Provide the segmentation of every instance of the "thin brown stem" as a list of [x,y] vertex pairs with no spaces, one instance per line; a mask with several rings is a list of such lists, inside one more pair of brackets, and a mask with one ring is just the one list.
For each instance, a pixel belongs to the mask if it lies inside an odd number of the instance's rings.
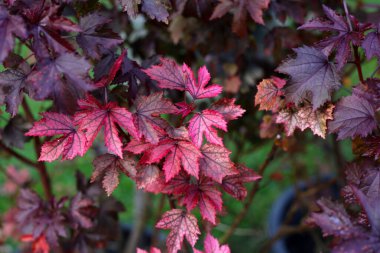
[[35,167],[37,168],[38,164],[37,163],[22,155],[18,153],[12,149],[8,147],[2,142],[0,140],[0,149],[4,150],[5,152],[22,162],[30,166]]
[[[254,197],[260,186],[259,181],[256,181],[248,194],[247,198],[244,204],[243,208],[240,212],[235,218],[231,226],[230,227],[224,234],[220,240],[220,243],[223,244],[227,242],[231,235],[232,235],[246,215],[253,201]],[[273,159],[277,150],[277,147],[275,143],[274,143],[264,162],[260,167],[258,171],[259,176],[264,174],[265,170]]]
[[[354,60],[358,73],[360,81],[360,82],[364,84],[364,79],[362,70],[361,65],[360,54],[359,56],[358,46],[352,44],[354,55]],[[343,0],[343,4],[346,18],[350,29],[350,32],[353,32],[353,28],[351,20],[347,5],[346,0]]]
[[362,70],[360,57],[359,53],[358,46],[353,45],[353,48],[355,60],[355,64],[357,68],[359,79],[362,84],[365,84]]
[[[45,162],[39,161],[35,166],[38,170],[41,180],[42,185],[47,199],[50,200],[53,196],[51,184],[51,180],[49,174],[48,174]],[[32,123],[35,121],[31,110],[25,99],[24,99],[22,103],[22,104],[27,120]],[[40,155],[40,153],[42,145],[40,140],[39,137],[34,137],[34,149],[37,156],[38,158]]]
[[[161,217],[163,210],[165,202],[166,196],[163,194],[161,194],[157,209],[156,208],[155,219],[154,218],[155,222],[156,225],[158,221]],[[158,230],[154,225],[154,228],[152,234],[152,246],[158,246]]]

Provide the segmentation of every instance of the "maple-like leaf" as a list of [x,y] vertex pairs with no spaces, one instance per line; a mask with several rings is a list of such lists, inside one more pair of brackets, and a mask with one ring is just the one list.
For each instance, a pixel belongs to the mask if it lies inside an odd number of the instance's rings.
[[187,129],[183,127],[172,130],[169,134],[169,138],[165,139],[161,141],[147,153],[148,158],[143,161],[149,163],[156,163],[160,161],[165,156],[165,161],[163,167],[165,174],[166,182],[167,182],[178,174],[181,169],[181,165],[186,172],[195,177],[198,178],[199,170],[199,160],[202,156],[201,152],[194,145],[189,139]]
[[138,5],[142,3],[142,5],[141,10],[148,15],[151,19],[155,19],[160,22],[168,23],[169,14],[168,9],[172,8],[171,7],[170,1],[166,0],[118,0],[121,5],[123,9],[123,11],[127,12],[129,17],[133,19],[137,17],[138,11]]
[[205,238],[204,245],[204,247],[205,253],[229,253],[231,252],[229,246],[227,245],[220,245],[217,239],[210,234],[208,233]]
[[224,118],[226,122],[228,122],[232,120],[234,120],[240,117],[244,114],[245,110],[240,107],[240,105],[236,105],[235,103],[236,99],[235,98],[233,99],[223,98],[211,105],[210,109],[218,112],[223,115]]
[[377,122],[375,118],[375,109],[371,103],[363,97],[361,97],[354,95],[342,98],[337,104],[334,114],[334,120],[329,122],[328,127],[330,133],[338,133],[338,140],[344,139],[349,137],[360,136],[365,137],[374,130],[377,126]]
[[134,178],[136,174],[135,164],[135,160],[127,156],[123,159],[115,155],[109,154],[105,154],[99,156],[95,158],[93,162],[94,170],[91,177],[91,182],[94,182],[97,178],[102,177],[102,183],[103,187],[107,193],[109,197],[115,189],[119,183],[119,173],[121,172],[128,176]]
[[380,56],[380,35],[379,31],[380,27],[380,23],[376,25],[375,31],[368,33],[362,43],[362,46],[365,51],[367,59],[369,60],[370,59],[373,57],[377,57],[379,60]]
[[[378,233],[376,230],[368,231],[365,227],[355,224],[342,205],[334,203],[326,199],[322,199],[317,202],[321,209],[321,213],[313,213],[309,221],[310,223],[318,225],[322,230],[324,236],[334,236],[333,253],[345,253],[349,252],[355,253],[378,252],[380,249],[380,241],[378,237]],[[376,202],[372,203],[376,205]]]
[[186,88],[186,84],[187,80],[182,70],[182,67],[177,64],[174,60],[167,58],[161,58],[159,65],[152,66],[152,67],[143,71],[151,78],[157,82],[159,87],[184,91]]
[[157,144],[159,140],[159,136],[164,130],[168,126],[167,122],[160,117],[161,114],[173,114],[177,113],[177,108],[168,100],[163,97],[163,92],[159,92],[146,96],[140,96],[136,99],[135,103],[136,109],[135,116],[136,114],[136,125],[139,131],[140,135],[145,137],[146,140],[152,143]]
[[136,139],[140,138],[139,137],[137,130],[134,124],[134,119],[132,114],[126,108],[120,107],[119,108],[115,102],[110,102],[105,105],[100,104],[93,96],[89,96],[84,100],[79,100],[78,102],[80,109],[75,115],[75,121],[80,130],[84,131],[88,141],[88,147],[90,147],[100,130],[104,127],[105,144],[109,151],[122,158],[122,143],[116,125],[122,127],[127,130],[130,135]]
[[153,247],[151,247],[149,251],[144,250],[137,248],[137,253],[161,253],[161,250],[157,248]]
[[61,55],[54,60],[46,58],[39,61],[35,69],[28,76],[26,80],[28,88],[29,95],[36,100],[44,100],[47,98],[53,99],[57,107],[62,110],[71,112],[76,110],[76,100],[80,98],[86,91],[89,91],[95,88],[87,79],[90,68],[89,62],[83,58],[72,54],[67,53]]
[[23,19],[19,16],[11,15],[3,4],[0,8],[0,32],[1,36],[0,45],[1,50],[0,51],[0,62],[3,62],[7,56],[8,56],[9,52],[13,50],[14,45],[15,35],[22,39],[24,39],[27,35],[27,33]]
[[220,129],[227,132],[227,124],[222,114],[214,110],[207,109],[194,115],[192,119],[189,122],[189,128],[188,126],[190,138],[197,147],[201,147],[203,143],[203,135],[205,135],[206,139],[211,143],[223,146],[223,140],[218,136],[217,129]]
[[137,17],[138,11],[138,6],[141,2],[143,0],[118,0],[119,3],[122,7],[123,11],[126,11],[129,17],[133,19]]
[[88,15],[80,18],[79,25],[81,31],[78,35],[76,39],[79,45],[83,50],[86,55],[91,57],[97,59],[106,51],[104,50],[110,49],[115,46],[119,44],[123,41],[119,36],[110,29],[103,27],[108,23],[112,21],[111,19],[104,16],[98,13],[92,13]]
[[74,222],[78,224],[82,227],[87,229],[92,227],[94,226],[93,219],[92,219],[97,210],[92,199],[84,195],[80,192],[75,195],[70,204],[70,214]]
[[115,78],[117,73],[120,69],[122,65],[124,59],[128,51],[124,50],[119,57],[117,57],[115,61],[109,70],[109,71],[108,75],[103,76],[99,81],[97,81],[95,85],[98,87],[104,87],[108,85],[112,84],[112,82]]
[[39,159],[41,161],[52,161],[57,159],[62,154],[62,160],[70,160],[77,156],[83,156],[87,150],[87,142],[85,134],[81,131],[77,130],[71,117],[63,114],[48,112],[42,114],[43,118],[39,121],[35,122],[33,126],[25,135],[30,136],[50,136],[61,135],[63,136],[54,140],[44,143],[42,147]]
[[46,236],[44,235],[39,236],[38,238],[34,238],[33,235],[29,234],[26,234],[21,237],[21,241],[24,242],[30,242],[32,243],[31,247],[32,253],[49,253],[50,251],[50,246],[46,239]]
[[314,111],[310,104],[306,104],[300,108],[296,108],[284,109],[279,112],[276,118],[276,123],[280,123],[284,124],[285,130],[288,136],[292,135],[296,128],[298,128],[302,131],[308,128],[310,128],[314,134],[325,138],[326,134],[327,126],[327,121],[333,119],[333,110],[335,106],[329,103],[324,106]]
[[285,92],[281,89],[285,86],[286,82],[286,81],[280,78],[276,77],[273,77],[269,79],[264,79],[258,84],[257,88],[257,92],[255,96],[255,106],[259,105],[259,110],[270,110],[276,113],[281,105],[281,96],[283,96]]
[[219,4],[216,6],[212,15],[210,18],[211,20],[216,19],[222,17],[230,11],[233,10],[234,14],[232,28],[233,32],[234,32],[241,36],[245,36],[247,32],[247,26],[246,22],[248,14],[250,15],[251,19],[260,24],[264,24],[263,16],[263,11],[268,8],[270,0],[219,0]]
[[165,181],[164,176],[161,170],[155,165],[147,164],[149,165],[144,165],[139,167],[137,170],[136,179],[136,183],[139,189],[143,189],[148,192],[157,193],[155,194],[162,192],[165,186]]
[[152,148],[154,145],[144,140],[140,140],[132,139],[123,149],[134,154],[141,154],[146,151]]
[[141,10],[148,15],[151,19],[155,19],[160,22],[164,22],[164,23],[168,24],[169,20],[168,22],[169,14],[168,9],[171,8],[170,1],[166,0],[143,0],[142,6]]
[[203,156],[200,160],[200,169],[203,174],[219,183],[222,183],[222,181],[225,176],[237,174],[238,173],[234,165],[230,160],[229,156],[231,152],[222,146],[211,144],[206,144],[201,147],[201,152]]
[[235,198],[239,200],[243,200],[246,196],[247,195],[247,191],[245,187],[244,188],[244,183],[252,182],[261,179],[261,176],[257,174],[254,170],[248,168],[243,165],[239,164],[237,168],[238,173],[224,177],[221,185],[226,192]]
[[156,225],[157,228],[164,229],[169,229],[171,230],[167,238],[166,243],[169,253],[174,253],[178,252],[181,248],[184,236],[190,244],[190,245],[194,247],[200,233],[197,223],[197,219],[192,215],[183,210],[179,209],[173,209],[163,214],[162,218],[158,222]]
[[317,203],[323,211],[320,213],[312,213],[310,222],[314,223],[321,227],[323,232],[324,236],[331,235],[335,235],[345,239],[347,239],[351,237],[354,230],[354,225],[353,225],[349,216],[343,206],[339,204],[336,204],[331,201],[327,199],[322,199],[317,201]]
[[[336,51],[335,59],[337,60],[337,65],[340,70],[343,67],[351,55],[351,43],[354,45],[359,46],[364,36],[364,31],[370,27],[366,24],[361,24],[352,16],[349,17],[351,25],[348,22],[346,17],[341,16],[337,14],[331,9],[324,5],[323,4],[323,9],[326,15],[327,19],[323,19],[319,18],[312,20],[298,28],[301,29],[308,29],[335,32],[337,32],[337,34],[330,37],[319,42],[318,46],[323,48],[324,52],[329,55],[332,51]],[[352,24],[352,29],[350,27]]]
[[195,79],[193,72],[186,64],[183,64],[183,67],[182,67],[184,75],[186,79],[186,89],[190,94],[195,101],[197,99],[212,98],[217,96],[222,92],[223,88],[219,85],[215,84],[209,85],[207,86],[211,78],[211,77],[205,65],[198,69],[198,80]]
[[303,46],[305,47],[293,49],[297,54],[297,58],[292,58],[285,61],[277,68],[277,71],[283,73],[290,75],[291,79],[290,84],[285,90],[286,100],[298,104],[311,95],[311,101],[313,106],[313,110],[315,110],[331,99],[331,93],[340,87],[340,78],[334,63],[330,62],[327,56],[322,52],[315,48]]
[[[195,104],[193,103],[187,104],[189,103],[183,102],[179,102],[175,104],[178,108],[178,114],[182,115],[182,118],[184,118],[194,111],[195,107]],[[234,111],[233,112],[231,107],[231,114],[233,113],[237,114],[238,109],[237,109]],[[221,110],[225,109],[224,107],[222,108],[219,109]]]
[[185,195],[182,201],[186,206],[189,211],[197,206],[199,207],[202,218],[210,222],[215,225],[216,223],[216,214],[222,210],[222,204],[223,202],[221,197],[221,193],[216,187],[214,182],[209,179],[205,178],[201,178],[196,184],[190,184],[186,190]]
[[33,38],[32,43],[32,48],[36,56],[40,58],[45,58],[49,56],[51,51],[52,51],[58,54],[62,54],[71,52],[75,52],[73,45],[65,38],[60,34],[63,32],[77,32],[81,31],[78,25],[69,19],[59,14],[61,11],[59,5],[49,5],[45,8],[41,8],[42,2],[40,1],[27,1],[26,6],[22,6],[23,10],[23,15],[29,25],[28,30],[29,36]]
[[20,70],[8,69],[0,73],[0,104],[6,104],[6,110],[13,116],[17,115],[19,105],[22,101],[23,97],[23,90],[25,86],[26,73],[25,73]]

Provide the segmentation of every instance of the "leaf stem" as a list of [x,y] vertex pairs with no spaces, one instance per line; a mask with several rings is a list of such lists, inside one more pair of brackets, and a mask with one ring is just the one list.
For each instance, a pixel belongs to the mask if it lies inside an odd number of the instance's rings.
[[[235,218],[232,224],[229,229],[225,232],[223,236],[221,237],[220,242],[222,244],[226,243],[231,236],[237,228],[237,227],[241,222],[246,215],[248,211],[259,188],[259,181],[256,181],[248,194],[247,199],[244,204],[243,208],[240,212]],[[258,174],[262,176],[265,171],[265,170],[273,159],[277,150],[277,146],[274,142],[272,146],[272,147],[266,158],[264,162],[260,167],[258,171]]]

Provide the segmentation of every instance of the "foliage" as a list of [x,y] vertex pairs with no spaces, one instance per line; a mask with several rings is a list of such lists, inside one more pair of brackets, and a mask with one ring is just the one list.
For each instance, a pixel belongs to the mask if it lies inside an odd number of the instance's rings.
[[[170,230],[166,240],[166,252],[198,251],[200,238],[205,236],[203,251],[230,253],[230,246],[220,245],[219,241],[211,235],[212,228],[219,225],[221,217],[232,214],[228,208],[229,197],[244,203],[242,208],[221,240],[222,245],[233,232],[247,213],[257,191],[260,191],[260,179],[267,179],[265,171],[279,151],[288,152],[291,159],[305,146],[302,143],[307,138],[301,137],[299,131],[310,129],[313,134],[329,141],[328,134],[337,134],[336,140],[354,139],[354,152],[366,158],[365,162],[356,162],[347,168],[347,186],[342,189],[347,209],[358,206],[358,212],[347,211],[344,206],[323,198],[317,202],[322,212],[310,214],[309,223],[320,226],[325,236],[333,236],[335,239],[331,245],[334,252],[378,252],[378,158],[380,154],[377,110],[380,108],[380,80],[375,77],[378,67],[368,76],[363,74],[364,59],[359,56],[364,52],[369,62],[373,57],[380,61],[379,22],[362,20],[352,15],[343,0],[344,15],[325,5],[304,3],[292,0],[212,0],[212,1],[175,0],[119,0],[119,1],[80,0],[53,1],[53,0],[0,0],[0,60],[3,70],[0,72],[0,102],[6,112],[1,112],[0,151],[36,170],[40,177],[37,183],[30,180],[27,170],[19,170],[12,166],[2,169],[8,179],[3,189],[18,198],[14,215],[6,221],[16,228],[8,236],[26,244],[25,252],[91,252],[97,248],[105,248],[109,242],[118,238],[118,217],[125,210],[122,204],[112,196],[126,176],[137,188],[148,193],[161,194],[163,201],[168,199],[170,207],[160,204],[156,212],[155,229]],[[69,161],[96,156],[92,159],[93,170],[90,179],[77,171],[75,194],[55,195],[55,182],[52,182],[47,166],[55,161]],[[240,162],[239,156],[251,155],[245,144],[249,143],[254,147],[273,142],[272,148],[257,171]],[[357,68],[359,84],[348,88],[346,80],[351,65]],[[32,142],[37,158],[26,156],[17,151]],[[270,181],[282,181],[282,175],[279,170],[268,177]],[[31,108],[31,101],[43,101],[45,108]],[[321,16],[305,22],[307,12]],[[259,65],[266,73],[257,74],[252,66]],[[159,245],[151,245],[150,252],[160,253]],[[36,183],[42,186],[45,198],[34,187]],[[266,29],[265,37],[256,35]],[[247,190],[246,183],[253,185]],[[265,115],[256,111],[267,111]],[[137,252],[148,252],[138,248]]]

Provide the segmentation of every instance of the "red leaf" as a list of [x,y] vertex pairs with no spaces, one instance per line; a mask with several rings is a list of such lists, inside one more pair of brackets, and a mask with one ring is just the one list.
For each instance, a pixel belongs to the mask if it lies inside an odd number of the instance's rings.
[[157,248],[153,247],[151,247],[149,251],[150,252],[137,248],[137,253],[161,253],[161,250]]
[[247,31],[247,26],[246,21],[249,12],[251,19],[260,24],[265,24],[262,17],[263,13],[263,10],[267,9],[269,4],[270,0],[219,0],[219,4],[216,6],[212,15],[210,18],[211,20],[216,19],[222,17],[230,11],[233,10],[234,15],[233,19],[232,30],[239,35],[242,36],[246,35]]
[[62,155],[62,160],[70,160],[77,156],[83,156],[87,149],[87,143],[85,135],[82,131],[76,129],[73,123],[73,119],[69,116],[62,114],[47,112],[42,114],[43,118],[39,121],[34,123],[34,126],[24,135],[31,136],[46,136],[63,135],[63,136],[52,141],[44,143],[42,147],[41,153],[39,159],[41,161],[52,161],[58,159],[59,156]]
[[229,249],[228,245],[222,245],[221,247],[217,239],[212,236],[212,235],[208,233],[206,236],[204,243],[204,247],[205,253],[230,253],[230,249]]
[[168,100],[163,97],[163,92],[159,92],[146,96],[141,96],[137,98],[135,102],[136,108],[136,121],[140,135],[144,136],[146,140],[152,143],[157,144],[159,140],[159,135],[164,133],[164,129],[168,126],[167,122],[158,116],[161,114],[177,113],[177,108]]
[[184,238],[185,236],[187,240],[191,246],[194,246],[197,240],[200,233],[197,223],[197,219],[192,215],[183,210],[179,209],[174,209],[164,213],[161,219],[156,225],[157,228],[164,229],[170,229],[171,231],[168,236],[166,243],[169,253],[175,253],[182,248],[181,247]]
[[201,150],[203,156],[200,160],[200,169],[203,174],[211,178],[217,182],[222,184],[222,180],[225,176],[237,174],[238,172],[231,161],[229,157],[231,152],[224,147],[216,145],[210,144],[205,144]]
[[158,82],[158,86],[161,88],[165,88],[179,90],[184,91],[186,88],[186,79],[183,73],[182,69],[174,60],[166,58],[161,58],[160,60],[161,64],[153,66],[150,68],[144,71],[149,77]]
[[183,118],[184,118],[192,112],[194,111],[195,107],[195,105],[193,103],[189,104],[185,102],[179,102],[175,104],[179,109],[178,114],[181,114]]
[[219,137],[215,128],[220,129],[227,132],[227,124],[223,117],[223,115],[216,111],[207,109],[201,112],[196,114],[189,122],[189,132],[190,138],[197,147],[201,147],[203,143],[203,133],[209,142],[215,144],[223,146],[223,140]]
[[193,74],[192,70],[185,64],[183,64],[183,72],[185,76],[186,80],[186,89],[190,94],[192,96],[194,100],[199,99],[216,97],[217,96],[222,92],[222,87],[216,84],[213,84],[206,87],[206,86],[209,82],[211,77],[205,65],[198,70],[198,80],[196,81]]
[[235,105],[235,99],[222,98],[213,104],[210,108],[210,109],[218,112],[223,115],[224,118],[226,122],[237,119],[238,118],[242,116],[245,111],[245,110],[240,107],[240,105]]
[[214,182],[205,178],[201,178],[197,184],[191,184],[186,191],[183,201],[189,211],[198,206],[200,210],[203,219],[210,221],[214,226],[216,223],[216,213],[222,211],[222,205],[223,201],[222,200],[220,191],[216,188]]
[[104,87],[112,83],[117,73],[120,69],[127,52],[125,49],[120,56],[116,59],[111,68],[108,74],[99,80],[95,85],[98,87]]
[[135,162],[133,159],[126,156],[123,160],[117,156],[110,154],[105,154],[95,158],[93,162],[94,170],[91,177],[91,182],[94,182],[97,178],[102,177],[102,181],[103,187],[107,193],[109,197],[119,183],[119,173],[121,172],[133,178],[136,176]]
[[270,110],[274,112],[276,112],[279,108],[281,104],[281,99],[280,97],[285,94],[284,93],[282,89],[286,83],[286,81],[280,78],[274,77],[273,77],[269,79],[263,79],[259,84],[257,87],[257,92],[255,98],[255,105],[259,105],[259,110]]
[[105,144],[110,152],[112,152],[122,158],[122,142],[118,134],[116,124],[126,129],[130,135],[137,139],[139,138],[137,130],[134,124],[133,116],[126,108],[118,107],[116,103],[111,102],[105,105],[102,105],[93,97],[89,95],[87,99],[78,101],[81,110],[75,114],[75,122],[79,125],[79,129],[85,132],[88,142],[88,147],[90,147],[102,127],[104,126]]
[[139,140],[133,139],[126,145],[128,146],[124,147],[124,150],[128,151],[134,154],[140,154],[146,151],[147,150],[151,149],[153,146],[152,144],[144,141],[145,140]]
[[164,162],[163,169],[165,173],[166,182],[177,175],[181,169],[181,165],[186,172],[195,177],[198,178],[199,168],[199,159],[202,155],[200,151],[195,147],[193,143],[189,141],[187,130],[183,127],[179,129],[174,129],[170,134],[169,138],[163,140],[158,143],[158,145],[151,149],[148,154],[148,158],[143,162],[150,163],[155,163],[160,161],[164,157],[166,157]]
[[243,200],[246,196],[247,195],[247,191],[243,184],[261,179],[261,176],[251,169],[248,168],[243,165],[238,165],[237,167],[238,173],[234,175],[227,176],[223,178],[222,185],[223,189],[229,194],[235,198],[239,200]]
[[165,183],[164,176],[158,167],[154,165],[145,165],[138,168],[136,178],[136,183],[139,189],[143,189],[148,192],[151,192],[156,194],[162,192],[165,186]]

